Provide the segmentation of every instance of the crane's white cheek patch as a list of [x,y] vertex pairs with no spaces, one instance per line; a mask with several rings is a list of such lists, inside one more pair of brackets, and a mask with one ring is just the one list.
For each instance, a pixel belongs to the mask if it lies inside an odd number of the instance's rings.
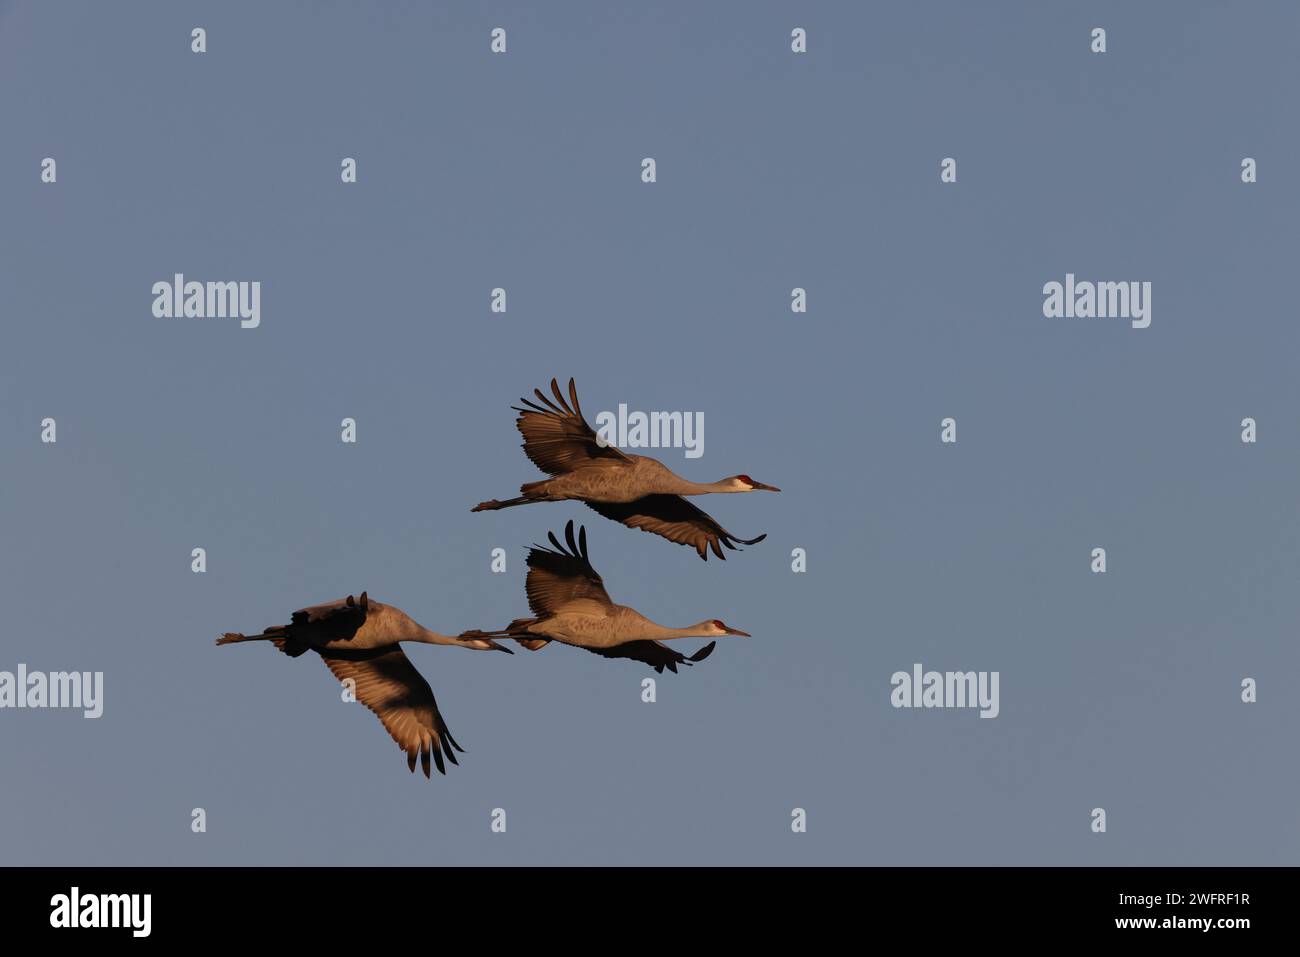
[[103,672],[51,672],[29,671],[25,664],[20,663],[14,672],[0,670],[0,709],[81,709],[86,719],[97,719],[103,714]]

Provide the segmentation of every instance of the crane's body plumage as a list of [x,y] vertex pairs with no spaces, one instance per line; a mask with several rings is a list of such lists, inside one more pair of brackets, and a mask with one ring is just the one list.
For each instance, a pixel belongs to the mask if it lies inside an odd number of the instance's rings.
[[440,772],[445,773],[444,756],[456,765],[455,751],[463,751],[450,733],[438,709],[431,687],[399,647],[402,642],[451,645],[476,649],[509,651],[489,638],[465,640],[433,632],[396,607],[370,600],[364,591],[359,598],[349,597],[300,609],[292,614],[290,624],[267,627],[261,634],[227,633],[216,641],[217,645],[260,640],[269,641],[284,654],[295,658],[314,650],[341,683],[347,682],[356,699],[374,712],[407,756],[411,772],[419,758],[425,776],[429,778],[431,757]]
[[530,624],[524,629],[532,634],[585,648],[608,648],[631,641],[649,641],[683,637],[697,637],[692,633],[683,634],[681,630],[660,625],[627,606],[611,604],[607,606],[588,600],[581,600],[567,605],[564,610],[549,616],[543,621]]
[[373,649],[404,641],[455,644],[457,639],[428,631],[399,608],[367,598],[367,614],[350,621],[348,599],[342,599],[308,607],[295,612],[286,633],[313,650]]
[[567,401],[554,378],[551,383],[553,399],[534,389],[539,403],[523,398],[516,424],[524,439],[523,449],[531,461],[551,478],[522,484],[519,497],[503,501],[491,500],[480,503],[472,511],[493,510],[540,502],[573,500],[581,501],[605,517],[691,547],[705,560],[710,550],[721,559],[725,559],[724,548],[736,551],[738,544],[751,545],[764,540],[765,534],[748,540],[732,535],[705,512],[685,500],[685,496],[779,490],[740,475],[710,483],[693,482],[679,476],[655,458],[627,453],[602,442],[584,419],[578,401],[575,382],[570,378]]
[[679,495],[683,496],[746,491],[732,486],[726,481],[715,483],[694,483],[680,477],[658,460],[647,456],[624,453],[625,461],[611,458],[597,460],[574,471],[561,474],[553,478],[523,486],[549,501],[572,500],[589,500],[606,503],[630,503],[651,495]]

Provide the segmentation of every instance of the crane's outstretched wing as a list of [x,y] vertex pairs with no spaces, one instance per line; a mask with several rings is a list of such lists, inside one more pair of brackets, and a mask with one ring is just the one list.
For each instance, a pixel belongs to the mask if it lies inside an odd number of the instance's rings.
[[575,542],[574,523],[570,519],[565,530],[567,549],[551,531],[547,534],[554,548],[538,545],[531,547],[526,560],[529,568],[526,580],[526,589],[529,605],[535,615],[546,617],[556,612],[566,605],[579,601],[593,601],[605,606],[612,606],[612,601],[604,588],[602,579],[590,564],[584,527],[580,529]]
[[453,750],[463,751],[451,735],[439,711],[431,687],[397,645],[377,649],[329,650],[318,652],[331,671],[341,683],[349,679],[355,682],[355,698],[376,714],[388,732],[407,755],[409,768],[413,773],[418,754],[426,778],[430,777],[430,756],[441,773],[445,774],[443,754],[454,764],[458,764]]
[[613,445],[603,445],[583,417],[577,398],[574,380],[569,380],[569,402],[562,395],[556,379],[551,380],[554,402],[535,388],[535,394],[542,406],[522,397],[520,401],[528,408],[511,407],[521,413],[516,422],[517,427],[524,437],[523,449],[531,461],[541,470],[554,477],[599,460],[631,462],[629,458]]
[[680,496],[669,494],[653,494],[628,503],[612,503],[585,501],[588,506],[603,516],[631,527],[662,536],[673,542],[694,547],[701,558],[707,560],[709,548],[723,561],[726,557],[720,546],[737,551],[736,543],[753,546],[766,538],[765,534],[748,541],[729,533],[709,515]]
[[666,666],[671,672],[676,673],[678,664],[690,665],[703,660],[711,654],[716,644],[716,640],[711,642],[689,657],[673,650],[663,643],[653,640],[639,640],[607,648],[587,648],[587,650],[607,658],[628,658],[649,664],[660,674]]

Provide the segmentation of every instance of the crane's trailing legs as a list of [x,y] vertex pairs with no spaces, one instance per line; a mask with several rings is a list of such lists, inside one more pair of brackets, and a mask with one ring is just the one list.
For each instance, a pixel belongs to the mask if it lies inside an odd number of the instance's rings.
[[476,512],[488,510],[495,510],[507,508],[519,505],[542,501],[543,499],[530,498],[526,496],[521,496],[515,498],[502,501],[493,499],[480,503],[472,508],[470,512]]

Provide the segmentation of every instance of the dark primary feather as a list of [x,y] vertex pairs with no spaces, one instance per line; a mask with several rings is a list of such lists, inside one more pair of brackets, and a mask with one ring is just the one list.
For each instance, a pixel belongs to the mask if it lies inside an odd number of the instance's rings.
[[730,534],[716,520],[681,496],[668,494],[653,494],[628,503],[609,503],[584,500],[584,504],[603,516],[631,527],[659,535],[677,543],[694,547],[702,559],[707,560],[709,548],[723,561],[726,557],[720,545],[732,550],[738,550],[736,544],[753,545],[765,540],[766,534],[747,540]]
[[655,640],[638,640],[607,648],[587,648],[587,650],[607,658],[627,658],[651,665],[660,674],[666,666],[671,672],[676,673],[678,664],[690,665],[703,660],[711,654],[716,645],[716,641],[712,641],[694,654],[688,657]]
[[574,379],[569,380],[569,399],[567,403],[561,392],[557,380],[553,378],[551,384],[554,401],[535,388],[535,394],[540,404],[524,398],[519,399],[525,408],[511,407],[521,413],[515,424],[524,438],[523,450],[538,468],[550,475],[557,476],[601,459],[631,461],[628,457],[613,445],[602,445],[583,417],[578,401]]

